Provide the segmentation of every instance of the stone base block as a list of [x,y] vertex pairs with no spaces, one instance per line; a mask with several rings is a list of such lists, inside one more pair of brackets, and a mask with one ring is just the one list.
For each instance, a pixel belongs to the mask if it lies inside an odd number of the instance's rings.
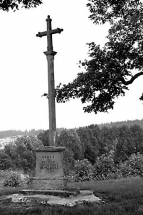
[[62,198],[66,198],[70,196],[76,196],[80,194],[80,190],[76,189],[77,190],[34,190],[30,189],[32,190],[21,190],[17,193],[27,196],[34,195],[32,196],[36,195],[35,196],[39,195],[50,196],[58,196]]
[[66,189],[66,179],[61,178],[59,179],[45,179],[33,178],[32,181],[31,186],[29,186],[33,188],[31,189],[42,190],[61,190]]

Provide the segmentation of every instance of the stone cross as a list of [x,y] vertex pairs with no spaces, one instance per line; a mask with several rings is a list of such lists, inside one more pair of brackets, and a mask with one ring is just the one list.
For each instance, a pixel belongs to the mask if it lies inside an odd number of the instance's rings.
[[54,74],[54,56],[56,53],[53,49],[52,35],[58,33],[60,33],[64,30],[59,28],[52,30],[51,19],[49,15],[46,20],[47,22],[47,31],[41,32],[37,32],[39,33],[35,36],[40,37],[47,36],[47,42],[48,44],[47,51],[43,53],[46,55],[48,63],[48,91],[49,115],[49,142],[50,146],[57,146],[55,145],[56,135],[56,121],[55,104],[55,91]]

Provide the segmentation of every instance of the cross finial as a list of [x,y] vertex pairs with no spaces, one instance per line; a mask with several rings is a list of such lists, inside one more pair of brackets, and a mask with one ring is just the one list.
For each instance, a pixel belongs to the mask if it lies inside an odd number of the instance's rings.
[[51,19],[49,14],[47,17],[47,19]]

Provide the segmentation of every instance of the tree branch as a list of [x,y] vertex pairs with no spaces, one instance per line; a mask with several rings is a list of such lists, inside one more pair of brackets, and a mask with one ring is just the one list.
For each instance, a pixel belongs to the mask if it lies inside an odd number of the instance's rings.
[[143,72],[140,72],[138,73],[133,76],[132,77],[130,80],[126,81],[125,80],[123,77],[119,77],[119,78],[122,82],[124,85],[128,85],[133,83],[135,79],[136,79],[140,76],[143,75]]

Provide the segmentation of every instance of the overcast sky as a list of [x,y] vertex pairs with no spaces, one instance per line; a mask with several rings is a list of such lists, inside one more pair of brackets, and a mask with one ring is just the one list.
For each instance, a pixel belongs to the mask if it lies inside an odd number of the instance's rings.
[[[95,42],[104,46],[109,25],[101,26],[94,25],[88,17],[90,12],[86,6],[87,0],[43,0],[43,5],[29,10],[21,9],[15,12],[6,12],[0,11],[0,98],[0,130],[19,129],[23,130],[28,129],[48,129],[48,101],[45,97],[41,97],[42,93],[47,93],[48,89],[47,72],[47,62],[46,57],[43,53],[47,47],[47,42],[46,37],[39,38],[35,35],[41,31],[46,31],[46,21],[47,15],[51,15],[53,29],[59,27],[65,30],[60,34],[53,35],[53,41],[54,51],[58,52],[55,58],[55,86],[61,82],[66,84],[76,78],[77,73],[82,71],[78,67],[79,60],[83,60],[87,57],[88,49],[87,42]],[[139,77],[130,87],[125,97],[121,97],[116,100],[116,104],[114,110],[110,110],[109,113],[99,113],[95,115],[94,113],[84,113],[83,106],[79,100],[72,100],[64,104],[56,104],[56,109],[57,127],[72,128],[93,124],[97,124],[118,121],[139,119],[143,119],[143,105],[139,98],[143,91],[143,77]]]

